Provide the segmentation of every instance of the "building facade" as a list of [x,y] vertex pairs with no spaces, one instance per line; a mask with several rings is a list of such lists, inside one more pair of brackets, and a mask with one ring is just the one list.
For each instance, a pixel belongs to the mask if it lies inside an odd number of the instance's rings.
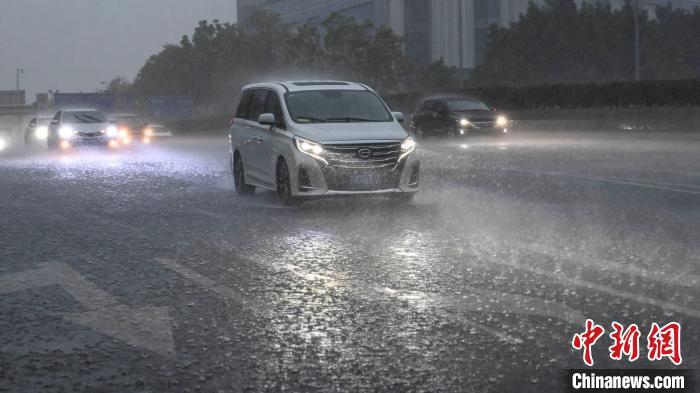
[[486,46],[488,28],[493,24],[504,26],[517,20],[518,16],[527,9],[528,0],[303,0],[239,0],[238,20],[243,21],[254,12],[263,8],[267,8],[280,15],[283,22],[290,26],[307,24],[319,26],[326,17],[335,12],[361,21],[370,20],[374,26],[388,26],[404,37],[406,55],[418,64],[426,64],[442,59],[446,64],[463,69],[473,68],[481,59]]

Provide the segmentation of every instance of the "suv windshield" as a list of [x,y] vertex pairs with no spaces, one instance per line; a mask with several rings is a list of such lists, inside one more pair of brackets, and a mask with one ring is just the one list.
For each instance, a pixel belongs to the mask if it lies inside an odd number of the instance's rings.
[[389,122],[393,120],[390,113],[376,95],[369,91],[339,90],[319,90],[313,91],[290,92],[285,95],[286,102],[291,118],[298,123],[355,122]]
[[477,100],[471,99],[452,99],[447,101],[447,105],[450,111],[461,111],[484,110],[489,110],[488,106],[487,106],[482,102]]
[[99,112],[95,111],[78,111],[74,112],[65,112],[61,122],[68,123],[78,124],[97,123],[105,123],[106,121],[105,117]]

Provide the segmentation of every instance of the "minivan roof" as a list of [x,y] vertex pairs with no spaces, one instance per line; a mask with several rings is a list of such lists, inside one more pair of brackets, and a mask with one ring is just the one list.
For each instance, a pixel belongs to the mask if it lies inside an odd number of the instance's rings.
[[100,111],[94,108],[65,108],[67,109],[62,109],[63,112],[100,112]]
[[277,88],[281,87],[289,92],[298,91],[321,90],[371,90],[363,84],[354,82],[331,80],[302,80],[300,81],[294,81],[274,82],[250,84],[243,88],[244,90],[252,88]]

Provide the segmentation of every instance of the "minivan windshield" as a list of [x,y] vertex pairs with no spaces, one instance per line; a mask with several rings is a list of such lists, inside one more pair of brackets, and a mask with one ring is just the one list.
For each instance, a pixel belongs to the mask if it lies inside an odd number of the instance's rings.
[[106,121],[105,117],[101,113],[97,111],[76,111],[72,112],[65,112],[61,122],[67,123],[78,124],[101,123],[105,123]]
[[472,99],[447,99],[447,105],[450,111],[461,111],[484,110],[489,110],[488,106],[482,102],[478,100]]
[[393,118],[385,106],[375,94],[369,91],[343,90],[318,90],[312,91],[291,92],[286,94],[285,98],[288,110],[293,121],[297,123],[366,122],[391,122]]

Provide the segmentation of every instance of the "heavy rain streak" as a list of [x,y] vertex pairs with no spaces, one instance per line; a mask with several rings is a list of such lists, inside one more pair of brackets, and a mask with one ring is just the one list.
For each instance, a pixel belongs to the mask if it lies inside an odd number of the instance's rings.
[[519,392],[602,391],[638,381],[649,391],[697,392],[700,362],[700,4],[693,0],[576,1],[572,0],[359,0],[309,1],[223,0],[81,1],[3,0],[0,6],[0,392],[316,392]]

